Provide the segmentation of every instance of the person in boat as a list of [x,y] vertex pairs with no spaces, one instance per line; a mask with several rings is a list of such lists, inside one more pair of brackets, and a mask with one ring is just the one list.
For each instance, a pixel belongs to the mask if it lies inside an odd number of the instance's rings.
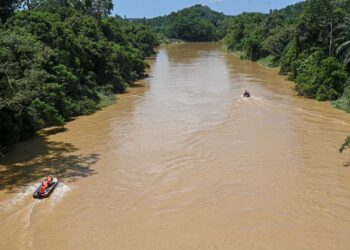
[[53,181],[53,178],[51,174],[47,177],[48,186],[51,186]]
[[43,194],[45,193],[48,187],[49,186],[48,181],[45,180],[42,184],[40,188],[40,193]]
[[246,89],[244,92],[243,96],[246,97],[250,97],[251,96],[248,90]]

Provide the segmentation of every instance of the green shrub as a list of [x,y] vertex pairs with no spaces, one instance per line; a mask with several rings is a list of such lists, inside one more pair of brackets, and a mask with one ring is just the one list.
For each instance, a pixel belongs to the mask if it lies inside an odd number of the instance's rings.
[[333,105],[338,108],[347,112],[350,112],[350,89],[349,87],[345,89],[343,95],[337,100],[332,102]]
[[97,108],[97,103],[94,101],[85,97],[85,98],[76,102],[74,109],[75,107],[74,113],[76,114],[87,115],[91,114],[95,112]]
[[64,124],[64,119],[58,112],[54,107],[38,99],[35,99],[31,104],[28,109],[28,113],[31,117],[32,118],[34,123],[35,123],[35,129],[37,130],[50,126],[63,126]]
[[296,87],[297,92],[301,95],[309,97],[314,98],[321,101],[330,100],[335,100],[341,96],[345,87],[348,82],[348,76],[342,65],[333,57],[327,57],[324,59],[323,53],[318,51],[313,53],[301,63],[299,67],[297,68]]
[[99,99],[100,99],[98,104],[97,107],[96,105],[97,109],[101,109],[109,106],[114,104],[116,101],[116,99],[114,95],[107,95],[100,93],[99,95]]

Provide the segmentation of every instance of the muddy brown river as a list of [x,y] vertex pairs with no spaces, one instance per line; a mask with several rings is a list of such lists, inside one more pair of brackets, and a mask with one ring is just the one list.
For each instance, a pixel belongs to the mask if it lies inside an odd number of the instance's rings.
[[[0,249],[248,249],[350,249],[350,153],[338,154],[338,148],[350,131],[350,115],[332,108],[330,104],[302,98],[295,95],[293,84],[272,70],[240,59],[223,51],[218,43],[195,43],[164,46],[151,62],[150,78],[145,81],[145,87],[134,88],[127,94],[119,96],[118,103],[92,115],[79,118],[67,124],[65,130],[49,129],[32,139],[17,145],[0,162]],[[50,198],[45,200],[32,200],[31,195],[44,175],[50,172],[58,176],[61,182]],[[249,89],[253,97],[245,99],[240,97],[245,89]]]

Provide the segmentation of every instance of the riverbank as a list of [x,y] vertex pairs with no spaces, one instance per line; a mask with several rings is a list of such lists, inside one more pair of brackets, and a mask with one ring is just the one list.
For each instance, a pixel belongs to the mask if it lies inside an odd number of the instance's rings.
[[[35,134],[40,129],[53,126],[64,126],[65,122],[69,121],[80,115],[88,115],[115,102],[113,95],[117,93],[123,93],[135,81],[144,77],[147,65],[145,61],[147,57],[152,55],[156,46],[158,46],[157,34],[145,25],[127,21],[112,16],[97,20],[95,15],[91,15],[78,9],[66,7],[65,11],[42,8],[38,10],[19,10],[13,13],[0,28],[0,42],[1,54],[6,55],[1,63],[1,70],[7,74],[0,74],[0,81],[3,85],[0,90],[0,148],[9,146],[29,138]],[[54,27],[63,27],[58,35]]]
[[[18,146],[24,143],[25,144],[32,140],[36,140],[36,138],[41,137],[43,138],[54,133],[60,133],[66,131],[67,126],[72,122],[83,117],[87,116],[91,116],[104,110],[105,109],[118,104],[119,97],[133,93],[133,89],[144,88],[148,86],[147,79],[151,70],[150,68],[147,68],[145,73],[145,78],[139,80],[129,86],[124,93],[121,93],[110,95],[99,94],[100,101],[96,104],[96,108],[91,112],[74,117],[68,121],[67,120],[63,126],[54,126],[46,127],[38,131],[32,136],[26,140],[21,141],[9,146],[5,147],[0,147],[0,160],[7,157],[8,153],[12,153],[13,150]],[[149,63],[155,59],[153,58],[147,58],[147,63]]]
[[[273,56],[269,55],[269,56],[262,58],[256,61],[252,61],[258,64],[269,68],[274,69],[279,71],[280,70],[280,66],[277,66],[273,64]],[[237,51],[232,51],[228,50],[225,46],[223,46],[224,50],[228,52],[241,59],[242,60],[247,60],[245,59],[244,58],[244,53],[241,51],[235,50]]]
[[[344,93],[346,94],[334,101],[320,101],[323,102],[327,102],[331,104],[334,108],[341,110],[347,113],[350,113],[350,102],[348,98],[346,98],[346,96],[350,96],[350,89],[345,89]],[[276,71],[276,74],[280,74],[280,66],[274,66],[272,62],[273,62],[273,58],[271,55],[260,59],[256,61],[251,61],[269,69]],[[231,51],[224,47],[223,47],[225,51],[241,59],[242,60],[247,60],[242,57],[244,56],[242,51]],[[313,99],[316,101],[318,101],[314,98],[310,98],[300,95],[301,96],[308,99]],[[295,81],[290,81],[293,82],[296,87],[296,85]],[[286,77],[287,79],[287,74]]]

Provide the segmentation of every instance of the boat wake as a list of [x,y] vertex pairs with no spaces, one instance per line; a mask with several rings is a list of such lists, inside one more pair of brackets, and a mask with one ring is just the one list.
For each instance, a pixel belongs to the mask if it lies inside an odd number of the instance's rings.
[[40,183],[34,183],[26,187],[11,198],[0,203],[0,211],[5,213],[9,213],[13,214],[21,210],[29,204],[35,203],[39,203],[43,202],[47,200],[48,204],[53,207],[57,204],[62,201],[63,197],[71,190],[71,187],[63,183],[59,183],[49,198],[41,200],[33,200],[32,196],[34,192],[40,185]]
[[31,199],[33,193],[40,184],[41,183],[36,183],[25,187],[12,198],[11,198],[0,203],[0,211],[5,212],[9,212],[13,210],[14,208],[18,208],[30,198]]
[[55,206],[62,201],[63,197],[71,190],[70,186],[60,182],[49,198],[43,199],[33,199],[32,194],[41,183],[33,183],[22,190],[11,198],[0,203],[0,211],[7,215],[0,223],[0,249],[5,249],[5,246],[1,246],[1,242],[7,238],[12,238],[17,239],[19,248],[23,249],[30,248],[33,242],[35,235],[35,224],[33,224],[33,219],[37,218],[41,219],[53,212]]
[[71,191],[71,187],[66,184],[61,182],[58,185],[49,198],[48,199],[51,207],[52,206],[57,205],[58,203],[62,201],[63,197],[70,191]]
[[[15,202],[9,203],[10,206],[6,207],[8,208],[16,206],[17,209],[13,212],[5,219],[0,223],[0,249],[7,249],[2,247],[1,242],[5,242],[5,238],[11,238],[16,239],[19,249],[26,249],[31,247],[34,237],[31,228],[32,217],[34,212],[35,207],[37,206],[40,201],[39,200],[35,200],[26,205],[21,204],[27,199],[19,199]],[[26,193],[25,197],[30,196],[29,189]],[[21,205],[18,209],[19,203]]]

